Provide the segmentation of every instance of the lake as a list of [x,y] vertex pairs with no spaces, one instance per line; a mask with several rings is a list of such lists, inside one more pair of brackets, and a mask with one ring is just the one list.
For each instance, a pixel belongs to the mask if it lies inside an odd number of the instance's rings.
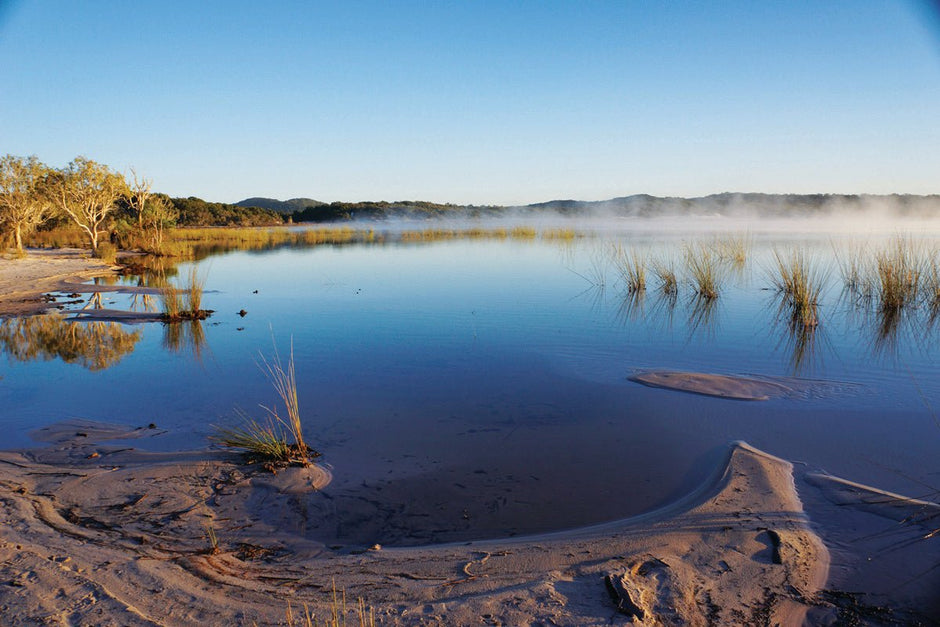
[[[204,323],[122,325],[103,323],[92,341],[110,348],[85,358],[61,351],[25,351],[12,332],[17,320],[5,321],[7,359],[0,361],[0,398],[5,449],[33,445],[30,431],[71,417],[156,427],[158,435],[133,445],[158,450],[207,447],[215,425],[238,424],[238,410],[260,419],[277,397],[258,364],[277,350],[285,361],[293,348],[306,436],[332,470],[334,483],[304,503],[311,522],[299,532],[335,545],[406,545],[497,537],[573,528],[650,511],[688,492],[721,462],[730,441],[740,440],[797,464],[797,472],[820,470],[903,494],[929,496],[940,488],[940,372],[940,325],[923,302],[886,319],[875,303],[845,292],[839,267],[861,246],[870,258],[903,229],[893,228],[842,235],[799,227],[777,230],[715,222],[678,224],[625,221],[578,225],[580,236],[539,225],[533,233],[403,238],[416,225],[366,225],[380,235],[375,242],[226,252],[195,262],[207,290],[202,305],[216,312]],[[738,401],[647,387],[627,378],[648,369],[752,376],[787,383],[794,393],[764,401]],[[802,332],[789,324],[773,285],[774,250],[803,249],[827,277],[819,302],[819,326]],[[746,243],[746,261],[722,258],[720,296],[707,302],[696,296],[684,278],[684,248],[716,250],[733,241]],[[629,293],[612,260],[614,247],[674,265],[681,281],[675,298],[658,292],[652,271],[644,294]],[[920,228],[907,234],[911,244],[935,252],[939,233]],[[125,309],[142,304],[127,295],[104,293],[102,305]],[[84,306],[89,297],[61,297],[72,311]]]

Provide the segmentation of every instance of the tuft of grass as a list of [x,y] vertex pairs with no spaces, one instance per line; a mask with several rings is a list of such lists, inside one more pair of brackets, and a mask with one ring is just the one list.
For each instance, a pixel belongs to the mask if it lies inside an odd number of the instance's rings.
[[717,298],[721,290],[722,277],[718,254],[712,249],[700,244],[698,246],[688,245],[685,250],[686,267],[693,290],[698,297],[708,300]]
[[721,260],[730,262],[736,266],[742,266],[746,263],[751,247],[750,237],[746,234],[729,235],[716,239],[714,246],[716,253]]
[[282,417],[277,408],[261,406],[267,414],[265,422],[260,422],[243,415],[243,425],[236,427],[216,427],[216,432],[211,439],[218,444],[241,451],[248,456],[250,462],[259,461],[274,470],[280,465],[293,465],[310,466],[310,460],[319,456],[304,440],[298,398],[292,346],[288,364],[284,366],[276,349],[273,358],[270,362],[262,354],[260,367],[274,387],[281,402],[286,417]]
[[205,278],[199,276],[195,266],[190,271],[189,285],[181,287],[166,283],[161,289],[160,295],[163,306],[163,318],[165,322],[175,323],[185,320],[201,320],[207,318],[213,311],[201,309]]
[[199,276],[196,267],[192,266],[190,273],[190,280],[189,284],[186,288],[186,298],[189,311],[195,313],[201,311],[202,298],[205,280],[204,278]]
[[172,284],[168,284],[161,288],[160,295],[164,319],[171,320],[177,320],[181,318],[181,313],[183,310],[183,300],[181,292]]
[[678,293],[678,281],[673,261],[658,260],[654,260],[652,264],[652,269],[658,284],[657,290],[665,296],[675,297]]
[[216,432],[211,439],[222,446],[239,450],[249,456],[254,461],[291,463],[294,458],[294,451],[288,441],[283,425],[279,422],[270,418],[262,423],[243,415],[243,424],[238,427],[217,427]]
[[[346,617],[348,612],[347,607],[345,590],[338,594],[334,578],[332,588],[332,597],[328,610],[329,614],[324,627],[347,627]],[[320,625],[315,615],[311,613],[307,604],[303,603],[304,614],[298,618],[296,623],[290,600],[287,599],[286,618],[288,627],[316,627]],[[363,598],[359,597],[357,602],[356,609],[359,627],[375,627],[375,615],[374,610],[371,606],[367,609]]]
[[861,245],[851,247],[836,254],[836,259],[842,279],[844,291],[859,297],[870,295],[871,282],[867,279],[868,272],[866,268],[866,261],[865,250]]
[[261,356],[263,368],[281,400],[287,415],[286,419],[281,419],[276,410],[262,406],[271,416],[284,424],[287,428],[297,449],[303,453],[310,450],[304,441],[300,414],[294,363],[293,347],[292,342],[286,370],[282,365],[280,357],[275,347],[274,359],[270,362]]
[[793,250],[787,255],[775,248],[773,252],[775,259],[775,267],[770,277],[781,297],[781,308],[786,308],[792,323],[803,328],[815,327],[819,324],[818,307],[819,298],[826,279],[815,268],[802,250]]
[[938,259],[935,255],[924,277],[924,281],[922,290],[926,303],[928,309],[933,317],[940,313],[940,264]]
[[875,261],[879,306],[882,311],[897,311],[916,303],[924,264],[921,253],[908,238],[899,236],[884,249],[876,254]]
[[628,252],[619,244],[615,244],[611,250],[611,257],[614,266],[624,283],[628,292],[632,294],[645,291],[646,287],[646,258],[635,250]]
[[206,552],[211,555],[215,555],[221,552],[220,543],[216,532],[214,528],[211,524],[207,523],[205,527],[208,543],[209,545]]

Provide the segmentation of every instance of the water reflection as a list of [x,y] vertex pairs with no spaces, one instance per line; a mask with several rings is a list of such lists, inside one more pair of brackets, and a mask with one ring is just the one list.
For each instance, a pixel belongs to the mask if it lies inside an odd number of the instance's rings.
[[200,320],[185,320],[180,322],[164,323],[163,328],[162,346],[173,353],[178,353],[188,350],[197,361],[201,360],[203,353],[207,348],[207,342],[204,328]]
[[80,322],[67,320],[62,314],[54,313],[45,315],[5,319],[0,323],[0,346],[11,360],[24,362],[36,360],[46,361],[58,358],[67,363],[74,363],[93,371],[103,370],[113,365],[133,351],[142,334],[140,330],[129,332],[116,322]]
[[795,376],[804,375],[822,368],[823,364],[822,353],[818,350],[819,342],[823,342],[825,338],[825,332],[817,321],[812,324],[806,324],[801,316],[796,312],[784,293],[778,292],[775,297],[776,311],[774,322],[774,326],[780,336],[777,349],[782,348],[787,357],[790,374]]
[[689,298],[688,305],[689,312],[688,323],[689,338],[691,339],[700,334],[713,339],[716,334],[720,308],[719,299],[715,297],[709,297],[696,293]]

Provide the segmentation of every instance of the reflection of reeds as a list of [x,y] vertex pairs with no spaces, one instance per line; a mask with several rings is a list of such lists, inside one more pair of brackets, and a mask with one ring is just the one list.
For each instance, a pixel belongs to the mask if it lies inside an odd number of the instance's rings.
[[646,290],[646,261],[644,257],[634,249],[628,253],[621,245],[617,244],[611,247],[611,259],[615,268],[629,293],[640,292]]
[[590,264],[584,273],[578,272],[569,267],[569,270],[589,283],[592,287],[597,288],[603,292],[606,287],[607,268],[608,258],[598,251],[594,251],[590,259]]
[[701,244],[697,246],[691,245],[686,247],[685,252],[686,266],[691,284],[694,291],[699,297],[708,300],[717,298],[720,292],[722,278],[718,255],[711,249]]
[[645,291],[639,290],[628,290],[623,296],[618,305],[617,312],[617,319],[623,324],[641,319],[643,316],[645,296]]
[[180,352],[187,347],[197,360],[201,359],[207,343],[204,329],[200,320],[196,319],[179,322],[164,324],[162,344],[165,349],[174,352]]
[[710,298],[696,293],[689,301],[689,314],[688,325],[690,337],[695,335],[702,331],[710,333],[714,331],[715,325],[717,321],[718,307],[718,301],[715,297]]

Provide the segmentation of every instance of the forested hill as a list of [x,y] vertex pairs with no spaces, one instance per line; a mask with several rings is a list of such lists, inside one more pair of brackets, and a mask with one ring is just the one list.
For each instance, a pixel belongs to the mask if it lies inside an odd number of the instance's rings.
[[246,208],[261,208],[274,211],[282,214],[289,215],[297,211],[301,211],[310,206],[316,206],[324,204],[319,201],[309,198],[295,198],[283,201],[277,199],[261,197],[253,197],[234,203],[236,206]]
[[724,193],[695,198],[661,197],[642,194],[599,201],[556,200],[520,206],[483,206],[444,204],[422,201],[333,202],[327,203],[301,198],[285,201],[263,198],[251,198],[235,203],[239,207],[260,207],[280,213],[296,222],[326,222],[362,219],[460,217],[497,217],[509,215],[528,217],[553,214],[574,217],[606,216],[611,217],[657,217],[695,215],[709,215],[793,218],[816,216],[838,213],[863,213],[874,211],[890,216],[907,217],[940,217],[940,195],[919,196],[913,195],[765,194],[757,193]]
[[178,213],[177,223],[181,226],[270,226],[283,224],[284,220],[282,215],[268,209],[253,207],[245,207],[224,203],[209,202],[196,197],[180,198],[171,198],[165,195],[161,195]]
[[724,193],[695,198],[659,197],[642,194],[599,201],[557,200],[514,208],[529,215],[550,212],[571,216],[601,215],[627,217],[650,217],[696,215],[769,217],[792,218],[819,216],[838,213],[861,213],[876,211],[890,215],[907,216],[940,217],[940,195],[919,196],[912,195],[767,194],[755,193]]

